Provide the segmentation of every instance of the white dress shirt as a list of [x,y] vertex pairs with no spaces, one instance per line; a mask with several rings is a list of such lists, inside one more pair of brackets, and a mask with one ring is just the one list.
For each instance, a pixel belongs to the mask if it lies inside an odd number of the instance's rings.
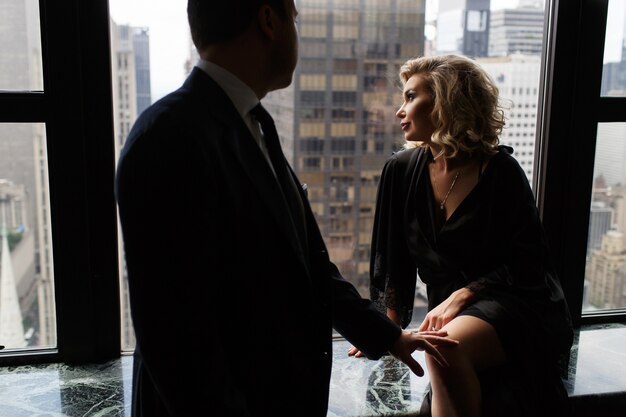
[[211,62],[200,59],[196,66],[207,74],[223,89],[246,124],[268,162],[273,169],[259,123],[250,113],[253,108],[260,103],[259,99],[251,88],[229,71]]

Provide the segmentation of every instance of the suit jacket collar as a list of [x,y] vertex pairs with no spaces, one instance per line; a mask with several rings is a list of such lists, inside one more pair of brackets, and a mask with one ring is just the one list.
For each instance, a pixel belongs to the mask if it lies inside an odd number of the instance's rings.
[[[241,169],[245,172],[265,205],[278,225],[278,229],[284,234],[306,271],[310,274],[303,248],[291,220],[287,203],[272,170],[258,145],[255,141],[244,121],[224,91],[204,72],[198,68],[194,68],[182,87],[190,91],[199,105],[208,108],[207,119],[217,119],[224,127],[223,135],[211,139],[222,142],[220,145],[230,149],[238,161]],[[302,201],[307,204],[306,199]]]
[[200,59],[196,67],[208,75],[227,95],[241,116],[245,118],[250,110],[260,103],[260,102],[253,90],[236,76],[229,71],[212,62]]

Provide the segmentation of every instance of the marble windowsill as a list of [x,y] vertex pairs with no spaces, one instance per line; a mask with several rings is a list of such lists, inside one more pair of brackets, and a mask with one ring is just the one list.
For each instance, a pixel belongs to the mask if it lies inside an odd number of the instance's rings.
[[[77,416],[130,416],[132,356],[125,356],[104,364],[75,367],[59,364],[0,368],[0,417],[23,417],[44,416],[48,417]],[[341,339],[334,343],[333,366],[328,417],[417,416],[428,377],[419,378],[412,374],[405,365],[387,356],[378,361],[351,358],[346,355],[349,344]],[[591,397],[596,405],[604,395],[613,400],[619,396],[620,405],[626,403],[626,325],[614,324],[606,326],[587,327],[579,332],[573,351],[566,386],[570,395],[576,403],[582,404]],[[418,352],[414,356],[424,366],[423,354]]]

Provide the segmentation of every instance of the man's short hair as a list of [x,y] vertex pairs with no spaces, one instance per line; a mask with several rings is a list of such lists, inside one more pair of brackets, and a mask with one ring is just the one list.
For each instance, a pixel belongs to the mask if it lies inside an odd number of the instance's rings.
[[192,38],[196,48],[200,51],[212,44],[229,40],[244,32],[250,24],[261,6],[268,3],[282,18],[286,18],[285,0],[188,0],[187,12]]

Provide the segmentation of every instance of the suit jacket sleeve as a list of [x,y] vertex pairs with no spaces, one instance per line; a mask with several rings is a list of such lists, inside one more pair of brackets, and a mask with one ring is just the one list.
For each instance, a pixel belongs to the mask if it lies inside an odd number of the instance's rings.
[[392,345],[400,335],[401,329],[384,315],[378,311],[370,300],[362,298],[352,284],[343,278],[334,264],[330,263],[331,282],[333,301],[333,325],[336,330],[361,351],[370,359],[378,359],[389,351]]

